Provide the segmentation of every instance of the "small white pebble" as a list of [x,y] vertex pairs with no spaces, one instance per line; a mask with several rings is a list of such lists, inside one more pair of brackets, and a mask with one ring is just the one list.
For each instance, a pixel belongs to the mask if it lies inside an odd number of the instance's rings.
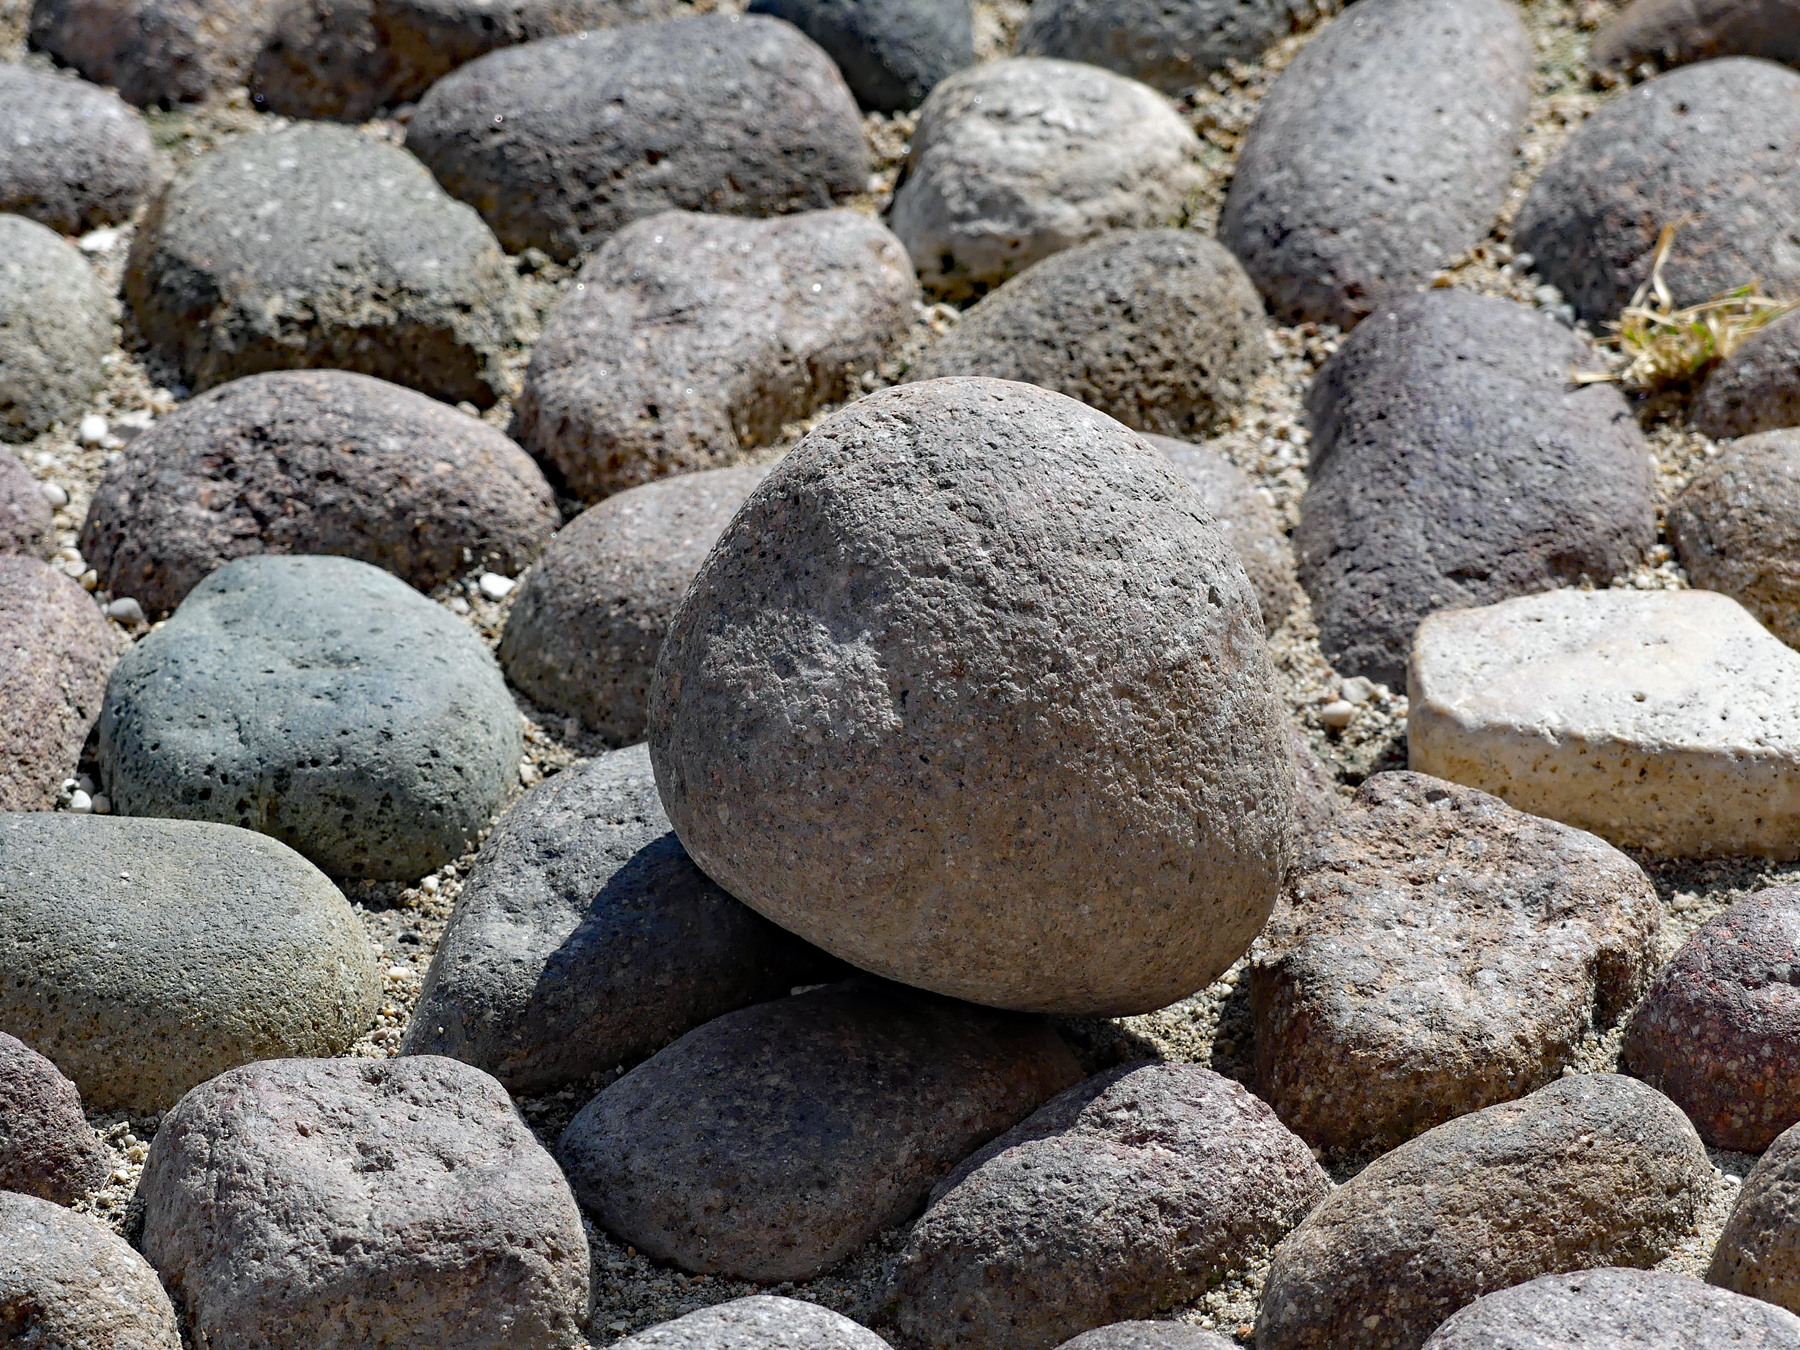
[[1355,705],[1367,704],[1374,694],[1376,685],[1365,677],[1354,677],[1343,682],[1341,690],[1341,699]]
[[90,592],[95,591],[99,585],[99,577],[96,570],[89,568],[82,572],[78,579],[81,585]]
[[72,813],[89,813],[92,809],[93,801],[87,792],[77,789],[72,795],[71,800],[67,809]]
[[470,607],[467,601],[461,596],[452,596],[448,602],[448,607],[455,613],[462,616],[467,616],[470,612]]
[[91,803],[91,813],[99,815],[111,814],[111,801],[105,794],[97,793],[92,796]]
[[67,506],[70,499],[66,490],[57,484],[48,482],[41,485],[41,490],[44,497],[53,509],[61,509]]
[[1320,710],[1320,719],[1328,728],[1341,729],[1347,727],[1354,717],[1356,710],[1354,705],[1339,698],[1326,704]]
[[390,978],[405,978],[411,973],[408,968],[396,965],[388,967],[387,974]]
[[100,254],[109,252],[118,244],[119,232],[116,228],[102,227],[90,231],[78,238],[78,246],[83,252],[89,254]]
[[103,416],[96,414],[86,414],[80,420],[78,430],[78,438],[83,445],[99,445],[107,438],[109,431],[107,420]]
[[427,894],[436,894],[440,888],[440,880],[435,876],[428,876],[421,881],[420,889]]
[[515,584],[513,580],[493,572],[487,572],[480,576],[478,583],[481,593],[490,599],[498,601],[506,597],[514,588]]
[[126,624],[141,625],[147,620],[138,600],[130,597],[121,597],[110,602],[104,609],[107,617]]

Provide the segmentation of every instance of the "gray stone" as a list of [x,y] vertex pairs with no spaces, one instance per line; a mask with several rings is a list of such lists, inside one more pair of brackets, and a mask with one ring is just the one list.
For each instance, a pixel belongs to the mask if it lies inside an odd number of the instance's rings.
[[340,1053],[370,1025],[381,986],[364,928],[340,893],[312,866],[275,840],[217,825],[39,812],[0,815],[0,1024],[52,1061],[74,1081],[89,1109],[160,1113],[195,1085],[238,1065],[282,1055]]
[[0,201],[0,211],[22,214],[68,236],[127,219],[152,183],[154,153],[148,129],[140,117],[117,96],[77,79],[54,76],[9,63],[0,68]]
[[855,102],[830,58],[796,29],[775,19],[719,13],[641,24],[530,43],[491,53],[448,75],[431,89],[408,124],[407,143],[451,194],[477,207],[509,252],[536,247],[565,262],[594,249],[629,222],[672,209],[756,217],[827,207],[866,188],[870,162]]
[[477,1070],[439,1056],[380,1060],[279,1060],[234,1070],[191,1092],[161,1121],[138,1190],[144,1201],[143,1249],[179,1301],[195,1343],[267,1350],[348,1345],[426,1345],[459,1350],[584,1350],[590,1291],[589,1250],[577,1207],[561,1174],[498,1084]]
[[282,131],[240,138],[194,161],[176,176],[140,224],[128,262],[124,289],[145,336],[198,390],[266,370],[328,367],[374,375],[443,399],[489,406],[507,389],[501,361],[519,321],[515,274],[475,212],[445,196],[418,162],[396,147],[346,128],[304,122]]
[[917,108],[939,81],[975,62],[972,7],[968,0],[751,0],[747,12],[773,16],[794,24],[831,56],[862,108],[886,113]]
[[1746,1177],[1714,1251],[1707,1278],[1710,1283],[1800,1313],[1800,1126],[1793,1126],[1776,1138]]
[[63,1205],[102,1184],[112,1168],[96,1135],[85,1119],[78,1089],[51,1062],[11,1035],[0,1031],[0,1191],[23,1193]]
[[1586,342],[1550,317],[1510,302],[1450,288],[1399,299],[1357,328],[1316,376],[1308,400],[1312,432],[1310,482],[1294,537],[1301,583],[1312,598],[1323,653],[1338,671],[1401,687],[1417,624],[1435,610],[1476,606],[1587,580],[1600,587],[1637,564],[1656,538],[1656,502],[1648,447],[1617,388],[1602,384],[1571,386],[1568,371],[1594,363]]
[[114,306],[79,253],[48,228],[22,216],[0,214],[0,440],[27,441],[58,422],[74,422],[101,381],[101,358],[112,349]]
[[471,849],[514,778],[522,747],[521,720],[496,664],[470,626],[381,570],[346,558],[250,557],[228,564],[195,588],[168,622],[133,647],[112,674],[101,719],[99,754],[106,788],[118,812],[235,824],[279,838],[335,876],[412,880]]
[[1242,268],[1222,245],[1193,231],[1166,229],[1112,232],[1039,261],[980,301],[922,355],[909,378],[976,375],[1031,383],[1069,395],[1141,431],[1186,438],[1204,434],[1230,419],[1270,360],[1261,301]]
[[1294,771],[1253,590],[1229,544],[1169,462],[1120,424],[1057,393],[1003,381],[952,378],[877,392],[819,425],[752,494],[708,557],[675,618],[651,691],[649,743],[665,808],[693,860],[732,894],[808,940],[874,973],[994,1006],[1084,1015],[1150,1011],[1205,986],[1242,953],[1266,917],[1290,856]]
[[768,474],[767,465],[746,466],[681,474],[614,494],[586,511],[559,532],[521,582],[507,619],[498,654],[510,682],[539,706],[573,717],[614,745],[632,745],[643,739],[651,678],[672,618],[707,553],[753,488]]
[[1273,42],[1306,25],[1330,5],[1312,0],[1039,0],[1031,6],[1018,38],[1019,53],[1089,63],[1141,81],[1170,94],[1180,94],[1203,82],[1205,75],[1233,63],[1254,63]]
[[759,1295],[737,1299],[688,1314],[613,1343],[615,1350],[887,1350],[887,1342],[849,1319],[813,1304],[778,1296]]
[[1650,275],[1661,229],[1674,223],[1680,227],[1662,274],[1677,306],[1691,305],[1757,281],[1769,295],[1800,291],[1800,72],[1751,58],[1728,58],[1687,66],[1633,88],[1591,114],[1535,180],[1514,221],[1513,246],[1533,253],[1540,276],[1560,289],[1579,316],[1596,324],[1615,319]]
[[1673,66],[1731,56],[1759,57],[1791,65],[1800,65],[1800,4],[1793,0],[1636,0],[1596,35],[1590,59],[1596,67],[1633,71],[1645,63]]
[[1412,291],[1489,231],[1512,173],[1514,147],[1528,111],[1532,68],[1531,47],[1513,6],[1502,0],[1361,0],[1310,42],[1271,86],[1243,143],[1218,234],[1242,261],[1275,315],[1284,322],[1325,321],[1349,328],[1380,305]]
[[1694,401],[1691,413],[1694,425],[1707,435],[1720,440],[1800,425],[1800,316],[1790,315],[1776,320],[1757,332],[1712,370]]
[[1693,585],[1732,596],[1787,645],[1800,648],[1800,581],[1791,562],[1800,548],[1800,430],[1781,430],[1751,435],[1728,443],[1715,458],[1707,459],[1667,512],[1667,532]]
[[80,536],[80,549],[107,591],[136,598],[149,616],[169,613],[205,576],[238,557],[262,554],[322,554],[355,558],[386,569],[423,592],[477,568],[513,576],[528,566],[560,523],[551,492],[536,464],[510,439],[479,420],[408,389],[355,373],[330,371],[276,372],[231,382],[189,401],[136,437],[97,487]]
[[0,555],[20,555],[48,559],[55,546],[53,511],[39,484],[20,461],[10,452],[0,449]]
[[1126,1321],[1088,1331],[1064,1343],[1060,1350],[1235,1350],[1235,1343],[1216,1333],[1194,1326],[1171,1322],[1143,1321]]
[[1317,754],[1297,725],[1290,723],[1289,742],[1295,769],[1295,803],[1297,832],[1302,843],[1327,827],[1335,820],[1342,804],[1337,788],[1336,773]]
[[1245,1269],[1283,1237],[1331,1187],[1305,1145],[1244,1087],[1196,1064],[1132,1064],[1104,1073],[1064,1093],[966,1161],[938,1186],[899,1259],[894,1285],[897,1322],[910,1342],[937,1350],[1037,1350],[1089,1329],[1197,1299],[1208,1287]]
[[125,1240],[91,1218],[38,1198],[0,1190],[0,1337],[20,1350],[183,1350],[175,1314],[154,1270]]
[[100,714],[106,684],[117,657],[111,633],[97,606],[78,583],[36,559],[0,554],[0,651],[8,657],[0,666],[0,811],[43,811],[55,806],[61,783],[74,774],[87,736]]
[[911,323],[918,291],[903,248],[880,224],[848,210],[804,214],[763,222],[671,211],[628,226],[608,240],[554,310],[532,355],[515,412],[513,433],[530,452],[555,467],[573,492],[590,501],[665,475],[729,465],[745,450],[775,441],[785,425],[858,390],[860,377]]
[[30,45],[49,53],[96,84],[114,87],[127,101],[143,106],[197,101],[242,83],[284,0],[35,0],[30,11]]
[[1324,1199],[1275,1251],[1254,1333],[1259,1350],[1329,1347],[1333,1350],[1416,1350],[1448,1316],[1485,1294],[1547,1274],[1606,1265],[1649,1267],[1662,1259],[1694,1229],[1701,1193],[1711,1185],[1712,1169],[1704,1148],[1680,1110],[1654,1090],[1622,1075],[1568,1075],[1523,1098],[1449,1121],[1382,1156]]
[[716,1016],[843,973],[838,963],[766,921],[707,880],[682,850],[660,805],[646,747],[638,745],[568,768],[534,789],[502,818],[470,871],[425,980],[401,1052],[447,1055],[485,1069],[515,1093],[539,1094],[596,1072],[636,1062]]
[[1089,65],[1039,58],[1014,58],[976,67],[941,82],[923,106],[890,214],[890,224],[907,249],[926,289],[952,301],[983,293],[1043,258],[1116,227],[1159,227],[1176,222],[1201,180],[1198,139],[1167,101],[1148,87]]
[[917,1211],[935,1184],[963,1157],[1081,1078],[1073,1055],[1044,1020],[975,1007],[860,976],[853,980],[727,1014],[691,1032],[605,1089],[578,1114],[563,1135],[558,1153],[578,1198],[600,1225],[641,1252],[691,1271],[765,1281],[810,1279]]

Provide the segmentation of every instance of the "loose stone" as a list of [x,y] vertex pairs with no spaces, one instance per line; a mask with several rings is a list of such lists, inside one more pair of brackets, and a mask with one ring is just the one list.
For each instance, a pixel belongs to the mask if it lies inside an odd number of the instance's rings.
[[970,0],[752,0],[747,12],[788,20],[819,45],[833,59],[861,107],[870,111],[893,112],[918,108],[934,86],[953,73],[974,64],[973,15]]
[[0,211],[24,215],[66,236],[127,220],[154,179],[154,153],[149,131],[137,113],[115,95],[81,81],[0,62],[0,124],[7,129],[0,141]]
[[41,488],[18,458],[0,448],[0,555],[17,555],[48,559],[55,549],[52,502],[46,488]]
[[1707,1276],[1709,1283],[1794,1312],[1800,1312],[1800,1127],[1791,1127],[1778,1136],[1747,1175],[1715,1249]]
[[1668,67],[1732,56],[1759,57],[1789,65],[1800,64],[1800,10],[1792,0],[1635,0],[1596,35],[1590,59],[1593,66],[1632,72],[1645,63]]
[[116,88],[124,99],[141,106],[199,102],[215,93],[243,83],[254,57],[273,27],[282,0],[36,0],[30,7],[30,43],[33,48],[49,53],[96,84]]
[[36,1197],[0,1190],[0,1304],[9,1341],[26,1348],[104,1347],[108,1350],[181,1350],[182,1344],[170,1300],[150,1265],[121,1238],[91,1218]]
[[103,1183],[112,1168],[92,1128],[86,1122],[78,1089],[51,1062],[11,1035],[0,1031],[0,1192],[17,1192],[63,1205]]
[[887,1342],[851,1320],[817,1305],[779,1296],[756,1295],[698,1310],[613,1343],[615,1350],[888,1350]]
[[101,359],[112,347],[114,307],[79,252],[46,227],[22,216],[0,214],[0,440],[25,441],[49,429],[54,423],[72,421],[102,380]]
[[55,806],[61,783],[74,775],[86,737],[100,714],[105,687],[117,657],[112,637],[97,608],[78,583],[36,559],[0,554],[0,651],[8,657],[0,666],[0,811],[45,811]]
[[1800,430],[1778,430],[1732,440],[1702,466],[1667,512],[1667,530],[1680,561],[1695,586],[1723,593],[1738,601],[1789,647],[1800,647],[1800,582],[1788,562],[1800,547]]
[[1800,425],[1800,318],[1790,316],[1775,320],[1748,338],[1737,350],[1722,360],[1707,378],[1692,406],[1692,421],[1700,431],[1719,440]]
[[1265,629],[1272,632],[1282,624],[1293,606],[1297,592],[1293,554],[1281,522],[1267,497],[1246,475],[1221,454],[1200,445],[1165,436],[1147,435],[1146,440],[1170,459],[1183,478],[1199,493],[1237,554],[1257,593]]
[[1319,15],[1320,6],[1305,0],[1178,0],[1038,0],[1029,10],[1018,40],[1019,53],[1089,63],[1138,80],[1174,96],[1201,84],[1207,74],[1233,63],[1254,63],[1274,41]]
[[1171,1322],[1127,1321],[1086,1332],[1064,1343],[1058,1350],[1230,1350],[1236,1344],[1213,1332],[1189,1325]]

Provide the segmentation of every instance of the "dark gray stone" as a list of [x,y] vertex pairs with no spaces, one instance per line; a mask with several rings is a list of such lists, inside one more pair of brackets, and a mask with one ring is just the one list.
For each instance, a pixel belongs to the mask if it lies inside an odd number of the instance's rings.
[[509,252],[534,246],[563,261],[588,252],[630,222],[671,209],[757,217],[825,207],[866,189],[870,160],[854,100],[830,58],[794,27],[774,19],[720,13],[642,24],[519,45],[474,60],[432,86],[408,125],[407,143],[451,194],[477,207]]
[[112,1166],[84,1115],[79,1091],[50,1061],[11,1035],[0,1031],[0,1190],[31,1195],[63,1205],[105,1182]]
[[751,496],[707,558],[674,620],[651,691],[648,739],[664,804],[694,862],[735,896],[815,944],[873,973],[989,1005],[1082,1016],[1155,1010],[1209,983],[1245,950],[1271,906],[1291,849],[1293,768],[1254,593],[1230,545],[1169,462],[1122,425],[1066,397],[1028,385],[952,378],[879,391],[818,425]]
[[887,1341],[849,1319],[813,1304],[778,1296],[759,1295],[737,1299],[688,1314],[613,1343],[615,1350],[887,1350]]
[[1532,49],[1513,7],[1504,0],[1360,0],[1309,43],[1273,84],[1243,142],[1218,235],[1243,262],[1274,314],[1283,322],[1326,321],[1348,328],[1382,304],[1412,291],[1489,231],[1512,173],[1514,147],[1529,107]]
[[1397,301],[1358,327],[1316,376],[1308,400],[1312,432],[1310,482],[1294,537],[1301,583],[1312,598],[1323,653],[1338,671],[1402,688],[1414,632],[1425,615],[1440,609],[1478,606],[1587,579],[1601,587],[1639,562],[1656,537],[1656,506],[1649,450],[1621,394],[1609,384],[1570,385],[1569,371],[1594,362],[1586,343],[1546,314],[1460,289],[1426,291]]
[[30,15],[30,45],[56,57],[96,84],[114,87],[129,102],[143,106],[197,101],[242,83],[284,0],[34,0]]
[[1042,1019],[974,1007],[866,977],[727,1014],[693,1031],[601,1092],[575,1118],[563,1135],[558,1154],[581,1203],[602,1227],[646,1254],[692,1271],[766,1281],[810,1279],[918,1210],[934,1184],[969,1153],[1081,1078],[1073,1054]]
[[1284,1128],[1267,1106],[1231,1080],[1193,1064],[1132,1064],[1104,1073],[1064,1093],[968,1159],[934,1189],[931,1204],[911,1234],[895,1274],[896,1321],[910,1342],[936,1350],[1029,1350],[1056,1345],[1076,1333],[1193,1300],[1267,1251],[1331,1189],[1329,1180],[1301,1140]]
[[165,1111],[188,1089],[238,1065],[283,1055],[341,1053],[371,1023],[381,990],[366,932],[342,895],[317,870],[281,844],[258,835],[211,824],[33,812],[0,815],[0,1024],[66,1072],[91,1110]]
[[1800,551],[1800,431],[1783,429],[1749,436],[1725,444],[1717,455],[1706,460],[1667,512],[1667,533],[1694,586],[1720,592],[1738,601],[1788,646],[1800,647],[1800,580],[1790,562]]
[[151,1266],[120,1237],[95,1220],[36,1197],[0,1191],[0,1337],[20,1350],[73,1350],[183,1350],[171,1302]]
[[1059,1350],[1235,1350],[1235,1343],[1216,1333],[1194,1326],[1170,1322],[1144,1321],[1127,1321],[1091,1330],[1063,1343]]
[[43,559],[51,556],[55,546],[53,511],[38,482],[13,454],[0,448],[0,555],[20,555]]
[[273,835],[336,876],[413,880],[471,848],[515,777],[522,744],[520,717],[494,661],[470,626],[377,568],[347,558],[248,557],[226,565],[194,589],[167,624],[132,647],[109,680],[100,726],[100,763],[115,809],[125,814],[217,821]]
[[140,224],[128,262],[124,289],[144,334],[199,389],[264,371],[328,367],[374,375],[443,399],[490,406],[507,387],[500,362],[518,324],[516,275],[473,210],[446,197],[416,160],[391,145],[343,127],[304,122],[282,131],[240,138],[194,161],[175,178]]
[[106,683],[118,657],[110,629],[90,596],[75,581],[34,558],[0,555],[0,651],[8,657],[0,666],[0,811],[46,811],[56,805],[61,784],[75,773],[83,745],[101,711]]
[[1746,436],[1761,432],[1800,426],[1800,315],[1788,315],[1765,326],[1713,369],[1692,405],[1692,422],[1702,432],[1717,439]]
[[44,73],[0,62],[0,187],[0,211],[22,214],[67,236],[127,219],[152,183],[154,154],[149,132],[141,118],[115,95],[79,80]]
[[114,306],[80,253],[50,229],[22,216],[0,214],[0,440],[27,441],[58,422],[74,423],[102,379],[100,359],[112,349]]
[[238,1068],[190,1092],[158,1127],[138,1190],[144,1201],[143,1249],[181,1305],[193,1342],[252,1350],[335,1345],[429,1345],[447,1350],[584,1350],[590,1291],[589,1252],[578,1209],[563,1177],[498,1084],[478,1070],[437,1056],[381,1060],[282,1059]]
[[1051,57],[1092,64],[1141,81],[1170,94],[1180,94],[1201,83],[1207,74],[1234,62],[1254,63],[1273,42],[1312,21],[1323,7],[1314,0],[1035,0],[1019,33],[1018,48],[1022,55]]
[[1757,281],[1768,295],[1800,292],[1800,72],[1751,58],[1729,58],[1687,66],[1633,88],[1591,114],[1537,177],[1517,215],[1512,234],[1514,247],[1533,253],[1539,274],[1562,291],[1580,316],[1596,324],[1615,319],[1649,276],[1662,227],[1680,225],[1662,276],[1677,305],[1691,305]]
[[1794,1126],[1777,1137],[1745,1178],[1732,1212],[1715,1247],[1707,1279],[1712,1284],[1800,1313],[1800,1126]]
[[1759,57],[1792,65],[1800,65],[1800,4],[1795,0],[1636,0],[1596,35],[1590,59],[1596,67],[1632,71],[1645,63],[1673,66],[1731,56]]
[[1548,1274],[1603,1265],[1650,1267],[1694,1231],[1702,1189],[1711,1186],[1712,1170],[1704,1148],[1680,1110],[1651,1088],[1621,1075],[1568,1075],[1525,1097],[1449,1121],[1384,1155],[1326,1197],[1276,1249],[1255,1329],[1257,1350],[1416,1350],[1447,1317],[1489,1292]]
[[354,558],[382,567],[423,592],[477,568],[514,576],[528,566],[560,523],[550,489],[535,463],[512,440],[475,418],[398,385],[343,371],[276,372],[233,381],[187,402],[135,438],[95,491],[80,537],[81,552],[113,595],[135,597],[150,618],[169,613],[205,576],[238,557],[265,554],[322,554]]
[[861,107],[870,111],[893,112],[918,108],[935,85],[953,73],[974,64],[972,7],[968,0],[751,0],[748,13],[769,15],[790,22],[818,44],[832,58]]

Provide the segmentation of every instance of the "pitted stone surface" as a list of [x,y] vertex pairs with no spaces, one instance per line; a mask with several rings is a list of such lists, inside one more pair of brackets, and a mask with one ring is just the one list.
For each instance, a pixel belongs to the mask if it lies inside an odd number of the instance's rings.
[[886,1341],[849,1319],[814,1304],[778,1296],[756,1295],[698,1310],[613,1343],[617,1350],[888,1350]]
[[78,251],[49,228],[23,216],[0,214],[0,441],[25,441],[63,421],[71,430],[102,379],[101,359],[112,349],[115,307]]
[[1220,528],[1233,546],[1257,592],[1265,628],[1272,633],[1291,611],[1298,591],[1293,554],[1281,522],[1269,500],[1246,475],[1219,452],[1180,439],[1152,434],[1145,439],[1173,462],[1180,475],[1202,496]]
[[1773,321],[1753,335],[1715,367],[1706,380],[1692,406],[1691,415],[1695,427],[1715,439],[1748,436],[1755,433],[1800,426],[1800,315],[1792,315]]
[[0,448],[0,555],[20,555],[36,558],[50,558],[55,546],[53,512],[38,482],[12,452]]
[[0,653],[7,657],[0,665],[0,811],[45,811],[55,807],[61,784],[77,770],[83,744],[101,712],[108,677],[118,659],[113,637],[98,607],[77,582],[35,558],[0,555]]
[[8,1033],[0,1032],[0,1190],[32,1195],[63,1205],[100,1185],[110,1174],[111,1164],[84,1115],[79,1091],[50,1061]]
[[30,7],[30,41],[33,48],[49,52],[96,84],[114,87],[129,102],[143,106],[196,102],[244,81],[258,50],[272,31],[283,0],[36,0]]
[[1732,440],[1706,461],[1667,511],[1667,532],[1694,587],[1720,592],[1739,602],[1777,637],[1791,647],[1800,647],[1800,570],[1793,561],[1800,556],[1800,430],[1778,430]]
[[1230,1350],[1236,1344],[1213,1332],[1190,1325],[1172,1322],[1130,1321],[1118,1323],[1086,1332],[1064,1343],[1058,1350]]
[[1631,71],[1645,63],[1673,66],[1732,56],[1758,57],[1790,65],[1800,64],[1800,4],[1794,0],[1636,0],[1596,34],[1590,59],[1593,65]]
[[827,51],[863,109],[886,112],[905,111],[918,107],[940,80],[974,63],[972,6],[968,0],[751,0],[748,13],[770,15],[792,23]]
[[0,62],[0,192],[0,211],[21,214],[68,236],[127,219],[154,180],[154,152],[149,132],[139,115],[115,95],[84,82]]
[[1235,62],[1252,63],[1274,42],[1316,15],[1318,9],[1308,0],[1112,0],[1038,0],[1030,8],[1018,38],[1019,53],[1093,64],[1141,81],[1170,94],[1180,94],[1202,83],[1206,74]]
[[1778,1136],[1745,1178],[1733,1210],[1716,1245],[1707,1278],[1710,1283],[1800,1314],[1800,1125]]
[[62,1350],[63,1346],[97,1350],[182,1350],[175,1313],[155,1271],[126,1241],[92,1218],[41,1199],[0,1189],[0,1333],[21,1350]]

